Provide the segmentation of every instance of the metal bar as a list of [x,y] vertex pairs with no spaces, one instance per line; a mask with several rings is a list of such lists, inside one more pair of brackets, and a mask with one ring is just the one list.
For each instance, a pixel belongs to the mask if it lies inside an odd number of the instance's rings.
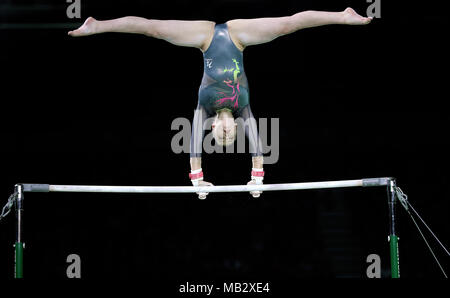
[[239,192],[262,191],[304,190],[311,189],[323,189],[353,187],[362,187],[385,186],[391,178],[368,178],[370,179],[349,180],[314,182],[293,183],[279,184],[247,185],[235,185],[213,186],[196,187],[192,186],[106,186],[84,185],[59,185],[37,184],[23,184],[24,192],[74,192],[107,193],[190,193],[205,192],[209,193],[218,192]]

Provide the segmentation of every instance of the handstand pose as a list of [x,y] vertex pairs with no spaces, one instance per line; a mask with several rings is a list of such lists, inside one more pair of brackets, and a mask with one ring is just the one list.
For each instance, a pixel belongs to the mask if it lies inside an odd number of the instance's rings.
[[[263,158],[256,123],[251,111],[249,101],[249,91],[243,63],[243,51],[248,46],[270,42],[278,37],[292,33],[301,29],[331,24],[362,25],[370,23],[372,19],[360,16],[350,7],[341,12],[303,11],[291,16],[272,18],[240,19],[230,20],[223,24],[219,24],[209,21],[190,21],[146,19],[138,17],[125,17],[117,19],[102,21],[89,17],[81,27],[76,30],[68,32],[71,37],[84,36],[107,32],[135,33],[165,40],[178,46],[195,47],[203,51],[204,61],[204,73],[199,92],[199,98],[193,121],[190,156],[191,174],[189,175],[194,186],[208,186],[212,184],[203,180],[203,173],[201,167],[202,144],[204,135],[204,124],[207,118],[215,116],[211,131],[217,144],[226,146],[233,143],[236,137],[237,124],[235,118],[242,118],[246,124],[245,131],[249,141],[253,167],[249,184],[262,184],[264,174],[263,167]],[[256,191],[250,193],[255,197],[259,197],[261,192]],[[200,200],[206,198],[207,193],[199,193]]]

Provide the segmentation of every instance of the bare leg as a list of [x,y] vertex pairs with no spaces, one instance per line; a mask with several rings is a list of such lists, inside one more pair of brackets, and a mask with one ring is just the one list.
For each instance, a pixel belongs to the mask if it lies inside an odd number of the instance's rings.
[[109,32],[133,33],[142,34],[148,34],[149,29],[152,25],[152,20],[147,19],[138,17],[126,17],[110,20],[103,21],[99,21],[89,16],[81,27],[76,30],[67,32],[69,35],[74,37],[85,36],[102,33]]
[[93,18],[89,17],[81,27],[75,30],[68,32],[68,35],[75,37],[85,36],[102,33],[109,32],[144,34],[144,35],[165,40],[171,43],[179,46],[196,47],[203,50],[212,38],[214,30],[215,22],[205,21],[190,21],[168,20],[163,20],[147,19],[139,17],[129,16],[111,20],[100,21]]
[[240,45],[242,49],[250,45],[254,45],[269,42],[278,37],[295,32],[302,29],[332,24],[361,25],[369,24],[372,19],[360,16],[351,8],[347,8],[346,10],[339,12],[309,11],[300,12],[291,16],[275,18],[240,19],[232,20],[227,22],[233,39]]
[[292,26],[291,30],[295,31],[306,28],[333,24],[352,25],[365,25],[371,22],[372,18],[363,17],[359,15],[351,8],[348,8],[342,12],[333,12],[313,11],[309,11],[301,12],[296,14],[291,17]]

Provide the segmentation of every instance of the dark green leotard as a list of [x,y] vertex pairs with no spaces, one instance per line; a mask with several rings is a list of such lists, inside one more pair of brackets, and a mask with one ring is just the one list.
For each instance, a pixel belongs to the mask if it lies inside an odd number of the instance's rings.
[[[190,157],[197,157],[201,156],[205,125],[204,125],[207,118],[215,116],[218,111],[225,108],[231,110],[235,119],[241,118],[245,121],[249,120],[254,120],[249,103],[249,92],[247,80],[244,70],[243,57],[243,52],[238,49],[231,39],[228,30],[227,24],[216,24],[213,38],[207,50],[203,53],[204,63],[204,70],[203,77],[199,91],[199,99],[193,120]],[[254,148],[251,153],[253,156],[262,154],[259,146],[253,144],[259,144],[257,128],[255,121],[248,121],[253,123],[245,127],[246,134],[250,142],[250,146]]]
[[235,117],[239,117],[243,108],[249,104],[249,94],[247,80],[244,70],[243,59],[243,54],[235,45],[231,39],[228,31],[227,24],[219,24],[215,26],[214,35],[209,47],[204,53],[204,72],[202,82],[199,91],[199,102],[206,110],[208,114],[215,114],[219,109],[228,108],[232,110]]

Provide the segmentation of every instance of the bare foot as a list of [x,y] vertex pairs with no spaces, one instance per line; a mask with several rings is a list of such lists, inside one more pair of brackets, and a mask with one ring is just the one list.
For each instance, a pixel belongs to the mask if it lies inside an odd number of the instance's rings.
[[356,13],[353,9],[349,7],[350,8],[345,9],[343,13],[344,17],[344,24],[351,25],[364,25],[369,24],[372,20],[374,18],[370,17],[363,17]]
[[88,17],[82,26],[75,30],[71,31],[68,32],[68,35],[75,37],[86,36],[91,35],[96,33],[95,30],[96,25],[95,27],[97,21],[93,18],[92,17]]

